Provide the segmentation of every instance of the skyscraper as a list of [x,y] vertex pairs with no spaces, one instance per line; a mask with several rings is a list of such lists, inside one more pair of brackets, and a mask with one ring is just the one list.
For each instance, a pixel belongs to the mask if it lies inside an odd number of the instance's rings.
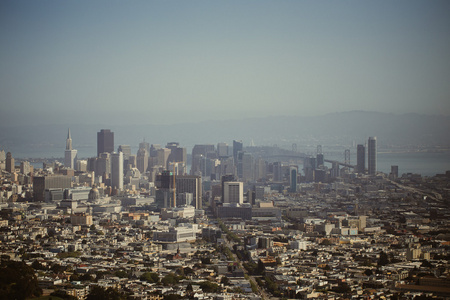
[[138,170],[143,174],[147,171],[148,165],[148,153],[146,149],[144,148],[140,148],[137,153],[136,160],[136,165]]
[[101,131],[97,133],[97,156],[98,158],[100,154],[105,152],[110,153],[114,152],[114,133],[112,132],[108,129],[102,129]]
[[295,167],[290,167],[289,171],[290,183],[290,187],[289,191],[292,193],[296,193],[297,191],[297,168]]
[[374,175],[376,174],[377,166],[376,162],[377,158],[377,154],[376,137],[369,137],[368,142],[368,174],[370,175]]
[[72,149],[72,142],[70,130],[69,128],[68,131],[66,142],[65,156],[64,165],[67,168],[75,169],[77,153],[77,150]]
[[130,145],[119,145],[118,148],[117,152],[122,152],[123,154],[123,158],[124,160],[128,160],[130,155],[131,155],[131,149]]
[[170,153],[167,160],[169,167],[170,163],[177,162],[178,162],[177,167],[178,165],[177,175],[182,175],[186,174],[187,170],[186,171],[187,159],[187,153],[186,148],[179,147],[179,143],[175,142],[170,142],[172,143],[167,143],[166,148],[170,150]]
[[192,157],[191,172],[190,170],[191,175],[200,175],[205,176],[205,170],[201,168],[201,161],[205,159],[207,157],[208,153],[215,153],[215,146],[211,144],[207,144],[197,145],[199,144],[193,146],[192,153]]
[[123,188],[123,155],[122,151],[117,153],[115,152],[111,154],[111,187],[120,190],[124,189]]
[[240,140],[233,140],[233,157],[235,162],[235,166],[237,164],[238,156],[238,152],[243,151],[243,142]]
[[242,179],[245,181],[253,181],[254,179],[254,172],[253,161],[253,157],[251,153],[244,152],[242,156]]
[[6,171],[10,173],[13,173],[15,170],[15,161],[13,157],[12,156],[11,152],[7,152],[6,157]]
[[235,203],[242,204],[243,202],[243,183],[241,182],[233,182],[229,181],[231,182],[224,182],[224,203]]
[[217,152],[219,157],[227,157],[228,155],[228,144],[222,142],[217,144]]
[[180,176],[176,176],[176,191],[177,195],[184,193],[191,193],[193,196],[193,203],[188,203],[193,206],[197,209],[202,209],[202,185],[201,176],[183,175]]
[[365,171],[365,146],[361,144],[358,144],[357,147],[357,159],[356,172],[360,173],[364,173]]

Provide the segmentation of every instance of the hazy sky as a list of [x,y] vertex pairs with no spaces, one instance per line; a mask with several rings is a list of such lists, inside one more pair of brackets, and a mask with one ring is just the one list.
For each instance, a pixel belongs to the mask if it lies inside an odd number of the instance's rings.
[[232,119],[248,117],[288,115],[319,115],[336,111],[365,110],[398,113],[450,114],[450,1],[227,1],[98,1],[4,1],[0,2],[0,125],[21,121],[28,123],[66,123],[81,122],[114,124],[198,121],[208,119]]

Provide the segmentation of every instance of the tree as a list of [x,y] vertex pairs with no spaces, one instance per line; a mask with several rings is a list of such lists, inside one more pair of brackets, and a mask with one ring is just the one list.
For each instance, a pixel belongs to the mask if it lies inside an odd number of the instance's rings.
[[179,277],[172,273],[169,273],[161,279],[161,281],[165,286],[170,285],[174,285],[178,283],[179,281]]
[[118,289],[110,288],[112,287],[106,289],[102,287],[98,286],[93,286],[90,292],[86,298],[86,300],[122,300],[126,299],[126,296],[122,293],[117,290]]
[[387,254],[383,251],[381,251],[380,254],[378,262],[378,266],[383,266],[388,264],[389,263],[389,259]]
[[200,282],[200,288],[204,291],[202,292],[209,293],[213,293],[220,292],[220,286],[217,284],[212,282],[206,281]]
[[164,298],[164,300],[177,300],[183,298],[179,295],[177,294],[168,294],[163,296]]
[[34,269],[23,262],[20,262],[7,260],[0,263],[0,299],[25,299],[33,296],[38,298],[42,293],[42,289],[38,286],[38,282],[34,272]]
[[155,283],[159,282],[159,275],[157,273],[151,272],[146,272],[140,276],[140,280],[146,281],[150,283]]
[[220,283],[225,285],[229,285],[230,283],[230,281],[228,277],[227,276],[223,276],[221,279]]

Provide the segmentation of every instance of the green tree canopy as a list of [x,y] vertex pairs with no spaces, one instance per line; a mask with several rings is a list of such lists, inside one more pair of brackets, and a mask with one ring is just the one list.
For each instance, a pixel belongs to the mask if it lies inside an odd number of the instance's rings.
[[111,287],[106,289],[102,287],[98,286],[93,286],[91,290],[86,299],[87,300],[125,300],[127,296],[120,292],[116,289],[112,288]]
[[0,300],[7,299],[25,299],[33,296],[37,297],[42,294],[42,289],[38,286],[38,282],[34,272],[34,269],[23,262],[12,261],[8,260],[2,260],[0,266]]

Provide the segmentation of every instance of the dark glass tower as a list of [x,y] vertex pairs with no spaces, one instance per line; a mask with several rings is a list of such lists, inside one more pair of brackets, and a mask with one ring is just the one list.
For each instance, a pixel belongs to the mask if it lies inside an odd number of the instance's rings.
[[376,166],[377,154],[377,150],[376,141],[377,141],[376,137],[369,137],[368,142],[368,174],[370,175],[374,175],[376,174],[377,164]]
[[365,146],[361,144],[360,144],[358,145],[357,146],[357,161],[356,172],[360,173],[364,173],[365,171]]
[[102,129],[101,131],[97,133],[97,156],[98,158],[100,154],[105,152],[110,153],[114,152],[114,133],[112,132],[108,129]]

